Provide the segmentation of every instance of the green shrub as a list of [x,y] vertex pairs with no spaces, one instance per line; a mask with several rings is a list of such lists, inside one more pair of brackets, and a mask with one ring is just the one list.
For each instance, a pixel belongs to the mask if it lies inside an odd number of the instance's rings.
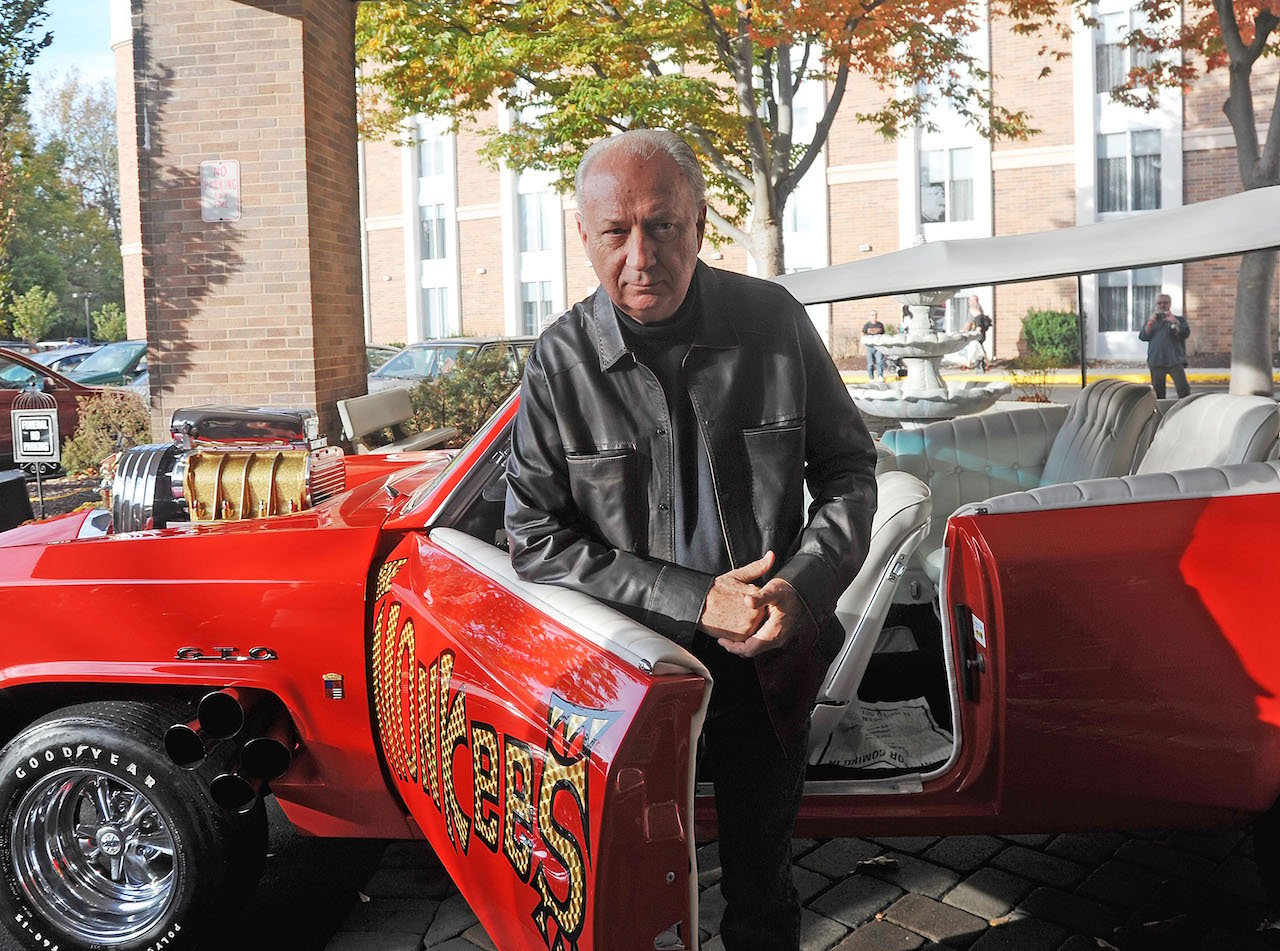
[[1023,320],[1023,334],[1029,354],[1047,360],[1050,365],[1056,367],[1078,365],[1080,358],[1077,315],[1070,312],[1030,309]]
[[78,398],[80,421],[74,436],[64,442],[62,449],[62,464],[70,475],[98,475],[102,459],[119,450],[150,442],[150,416],[146,403],[139,395],[124,389],[105,388],[100,394]]
[[456,427],[460,434],[457,446],[470,439],[500,406],[519,382],[519,373],[513,373],[505,353],[499,348],[462,363],[456,368],[435,378],[426,380],[410,392],[414,411],[409,428],[419,432],[435,428]]

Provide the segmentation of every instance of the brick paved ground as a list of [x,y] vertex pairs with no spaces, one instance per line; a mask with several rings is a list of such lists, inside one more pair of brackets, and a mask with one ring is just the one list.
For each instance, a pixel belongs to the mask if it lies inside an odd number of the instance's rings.
[[[795,878],[804,906],[803,951],[915,951],[919,949],[970,949],[976,951],[1250,951],[1280,947],[1280,937],[1260,937],[1255,930],[1263,912],[1263,897],[1247,832],[1174,832],[808,840],[794,840]],[[413,843],[389,845],[382,863],[325,951],[471,951],[495,948],[427,848]],[[722,951],[717,929],[722,906],[717,846],[713,842],[699,849],[702,951]]]

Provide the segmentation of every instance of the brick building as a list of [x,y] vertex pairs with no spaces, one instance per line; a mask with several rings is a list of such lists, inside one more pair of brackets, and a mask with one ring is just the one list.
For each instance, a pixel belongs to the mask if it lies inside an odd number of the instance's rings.
[[[1018,36],[997,19],[974,41],[995,75],[992,93],[1002,106],[1027,110],[1039,133],[1028,141],[989,143],[944,110],[935,115],[938,132],[915,132],[889,142],[852,115],[884,94],[855,76],[822,157],[787,204],[787,267],[818,267],[885,253],[924,240],[1014,234],[1085,223],[1208,199],[1240,190],[1233,137],[1221,110],[1226,97],[1225,74],[1215,72],[1184,96],[1166,92],[1155,112],[1140,112],[1112,102],[1106,91],[1129,66],[1121,39],[1140,14],[1131,0],[1099,0],[1097,28],[1075,27],[1069,57],[1040,79],[1039,39]],[[475,127],[451,134],[433,119],[421,118],[406,129],[413,144],[360,143],[366,333],[373,342],[409,341],[459,333],[528,333],[591,291],[596,284],[575,231],[572,196],[557,194],[548,175],[490,168],[476,157],[481,138]],[[1135,333],[1161,289],[1193,320],[1192,362],[1222,362],[1230,347],[1237,261],[1227,260],[1087,276],[1083,285],[1090,357],[1132,361],[1146,354]],[[1077,309],[1075,280],[959,290],[948,315],[954,330],[966,320],[963,297],[976,292],[996,319],[991,345],[999,358],[1017,355],[1022,319],[1028,308]],[[857,332],[873,306],[893,324],[900,304],[890,299],[811,308],[816,323],[836,354],[857,352]],[[739,245],[705,246],[702,257],[717,266],[749,272],[749,257]],[[1255,96],[1265,110],[1280,70],[1264,59],[1255,78]],[[824,91],[814,87],[800,105],[800,122],[821,109]],[[499,128],[508,118],[495,108],[478,125]]]

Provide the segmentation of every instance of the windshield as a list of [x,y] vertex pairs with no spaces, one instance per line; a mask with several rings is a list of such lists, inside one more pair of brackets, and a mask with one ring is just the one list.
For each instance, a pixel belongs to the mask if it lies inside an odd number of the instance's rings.
[[121,373],[139,356],[139,351],[145,349],[145,344],[129,341],[124,341],[107,345],[87,358],[76,367],[77,376],[101,373]]
[[19,389],[24,388],[37,378],[37,372],[24,365],[0,356],[0,389]]
[[468,359],[474,354],[476,347],[472,345],[443,345],[439,346],[409,346],[386,363],[375,375],[381,378],[429,378],[451,370],[461,361]]

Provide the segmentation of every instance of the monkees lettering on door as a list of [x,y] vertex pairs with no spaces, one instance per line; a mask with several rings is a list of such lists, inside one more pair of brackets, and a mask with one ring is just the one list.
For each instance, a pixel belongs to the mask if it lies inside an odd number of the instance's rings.
[[463,856],[476,844],[504,857],[517,878],[533,890],[535,902],[531,915],[548,948],[576,949],[586,919],[589,852],[588,769],[591,750],[617,714],[578,707],[552,692],[548,694],[544,734],[538,743],[502,732],[493,725],[468,715],[468,687],[456,668],[455,652],[445,648],[428,661],[417,656],[414,623],[402,604],[390,596],[392,580],[406,561],[400,558],[381,567],[377,583],[372,650],[373,684],[379,738],[389,770],[403,783],[419,786],[438,812],[449,842]]

